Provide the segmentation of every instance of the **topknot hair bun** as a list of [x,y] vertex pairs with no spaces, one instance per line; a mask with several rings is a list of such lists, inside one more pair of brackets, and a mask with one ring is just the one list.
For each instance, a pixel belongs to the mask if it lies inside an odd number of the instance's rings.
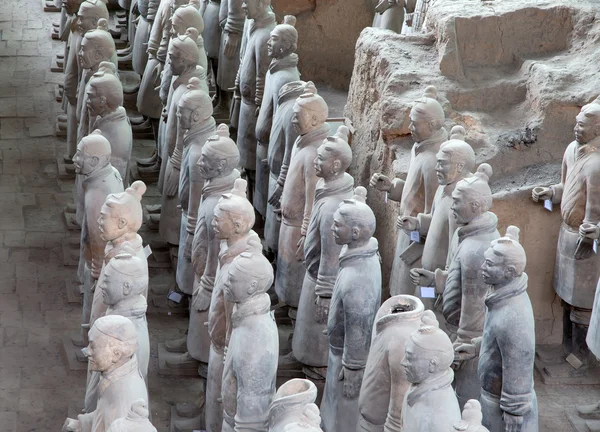
[[491,177],[493,173],[492,167],[488,164],[486,163],[482,163],[477,169],[475,176],[479,177],[482,181],[488,182]]
[[141,201],[142,197],[146,191],[147,190],[147,186],[146,185],[143,181],[137,180],[128,188],[127,188],[126,192],[134,196],[139,200]]

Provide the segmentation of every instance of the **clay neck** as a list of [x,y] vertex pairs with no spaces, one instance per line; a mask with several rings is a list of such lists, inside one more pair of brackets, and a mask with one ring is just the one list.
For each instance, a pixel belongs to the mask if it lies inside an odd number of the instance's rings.
[[232,324],[234,328],[242,324],[245,319],[250,316],[269,314],[271,302],[269,295],[265,293],[259,293],[239,303],[235,303],[232,315]]
[[316,398],[316,390],[313,386],[298,392],[279,396],[276,394],[269,411],[269,427],[275,429],[276,424],[277,425],[284,420],[287,424],[300,421],[305,406],[310,403],[314,402]]
[[126,317],[136,317],[145,316],[147,308],[147,302],[144,296],[140,294],[133,294],[123,298],[121,301],[120,301],[113,305],[110,305],[107,311],[107,315],[118,315]]
[[112,378],[119,377],[121,376],[120,369],[124,370],[129,368],[125,367],[132,362],[134,358],[130,358],[126,359],[121,359],[116,363],[110,366],[107,370],[102,372],[102,376],[106,379],[112,380]]
[[249,232],[241,234],[237,234],[229,238],[225,239],[226,249],[222,250],[219,256],[219,261],[221,265],[230,262],[238,255],[245,251],[247,247],[249,240],[253,238],[253,239],[257,241],[261,241],[258,236],[252,229]]
[[123,243],[128,242],[132,242],[136,240],[138,235],[137,236],[137,232],[129,231],[124,233],[124,234],[117,238],[108,242],[109,245],[110,243],[111,248],[116,248],[122,245]]
[[352,258],[357,257],[366,257],[374,255],[378,252],[378,241],[372,237],[367,240],[344,245],[340,254],[340,266],[344,260],[344,262]]
[[338,177],[328,180],[324,177],[320,179],[317,183],[315,191],[315,202],[326,197],[346,193],[350,193],[353,191],[354,183],[354,178],[347,173],[343,172]]
[[527,273],[523,273],[504,286],[491,286],[485,298],[485,303],[489,310],[495,305],[502,302],[504,300],[512,298],[527,292],[528,277]]
[[272,58],[271,62],[269,66],[269,70],[273,73],[285,69],[296,68],[298,64],[298,55],[294,53],[284,53],[283,55]]
[[102,176],[107,175],[112,171],[112,166],[108,160],[107,160],[105,165],[96,169],[88,174],[82,174],[85,178],[84,182],[86,183],[94,179]]
[[[376,334],[380,332],[384,329],[395,324],[404,323],[411,321],[421,322],[420,321],[424,311],[424,306],[422,302],[418,302],[410,296],[400,296],[400,299],[396,296],[389,299],[381,306],[380,311],[383,315],[379,315],[376,320],[375,327]],[[409,310],[397,312],[398,308],[408,308],[406,307],[412,308]]]
[[448,139],[448,133],[444,127],[436,131],[428,138],[414,144],[415,154],[418,154],[429,149],[433,146],[437,146],[439,145]]
[[290,100],[294,100],[295,101],[304,91],[305,90],[301,87],[302,88],[296,88],[286,91],[288,92],[280,93],[280,94],[278,98],[278,106],[285,102]]
[[254,27],[258,28],[263,27],[267,24],[272,21],[275,21],[275,15],[271,12],[269,7],[263,9],[257,17],[251,19],[253,20],[252,26],[254,29]]
[[487,211],[466,224],[459,227],[458,232],[459,242],[462,242],[466,238],[485,233],[490,233],[496,230],[498,220],[496,215],[494,213]]
[[329,124],[325,123],[316,126],[315,128],[300,135],[298,139],[298,145],[302,145],[305,143],[309,143],[318,140],[320,146],[321,143],[319,139],[321,136],[325,137],[329,134],[330,130]]
[[600,135],[584,144],[581,144],[577,141],[575,141],[576,145],[575,149],[576,157],[580,157],[589,153],[597,151],[600,146]]
[[124,108],[121,105],[111,110],[107,109],[100,113],[94,114],[98,117],[95,123],[102,122],[102,123],[119,120],[123,117],[126,117],[126,113]]
[[444,371],[431,376],[421,383],[411,385],[406,395],[406,400],[409,406],[411,407],[421,399],[426,397],[429,392],[439,390],[450,386],[454,378],[453,370],[449,368]]
[[[202,134],[210,130],[216,126],[216,122],[212,116],[211,116],[196,123],[189,129],[185,132],[183,138],[186,145],[194,138],[200,134]],[[202,143],[203,145],[205,140],[204,139]]]
[[206,180],[202,190],[202,195],[203,199],[216,194],[222,194],[232,189],[234,183],[236,179],[240,177],[240,172],[236,169],[234,169],[229,172],[225,174],[220,174],[213,178]]
[[119,362],[117,366],[112,367],[108,370],[101,373],[101,379],[99,385],[98,384],[100,397],[112,383],[121,379],[125,377],[130,374],[138,372],[138,362],[135,353],[132,357],[124,362]]
[[344,177],[345,172],[341,171],[342,172],[338,172],[328,173],[328,175],[322,177],[323,181],[325,187],[329,187],[335,185],[335,183]]

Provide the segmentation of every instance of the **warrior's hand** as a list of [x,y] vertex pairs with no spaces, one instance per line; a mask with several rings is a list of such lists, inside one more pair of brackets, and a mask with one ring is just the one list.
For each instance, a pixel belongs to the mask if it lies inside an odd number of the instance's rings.
[[63,426],[62,431],[63,432],[82,432],[82,428],[80,423],[79,421],[75,419],[67,418]]
[[410,270],[410,277],[412,281],[416,286],[429,287],[434,286],[435,282],[435,273],[425,269],[421,268],[414,268]]
[[548,200],[552,199],[553,195],[553,192],[551,188],[547,187],[535,187],[532,191],[532,200],[535,202]]
[[503,414],[504,432],[520,432],[522,428],[523,420],[523,416],[518,416],[514,415],[504,412]]
[[382,14],[384,12],[388,9],[392,7],[395,2],[391,0],[381,0],[377,5],[375,8],[375,12],[378,13]]
[[240,43],[241,37],[240,33],[226,32],[225,31],[224,52],[225,57],[233,57],[236,53]]
[[180,170],[174,167],[170,160],[169,160],[167,164],[166,172],[165,177],[164,192],[167,196],[172,197],[176,195],[178,191]]
[[384,175],[379,173],[374,173],[370,180],[369,186],[383,192],[386,192],[390,190],[392,186],[392,182],[390,178]]
[[407,216],[401,216],[397,218],[397,228],[402,229],[408,232],[418,230],[419,226],[417,217]]
[[326,297],[317,296],[315,302],[316,307],[315,308],[315,319],[318,324],[326,324],[328,320],[328,316],[330,305],[331,299]]
[[587,238],[593,240],[597,240],[600,236],[600,229],[597,225],[588,223],[585,223],[579,226],[579,235],[582,237]]
[[269,204],[274,207],[279,207],[280,203],[281,196],[283,191],[283,187],[278,184],[277,184],[273,192],[269,198],[268,201]]
[[460,344],[454,348],[455,353],[454,354],[455,358],[455,362],[460,362],[473,359],[473,358],[477,357],[477,350],[475,344]]
[[364,371],[364,369],[353,370],[342,366],[338,379],[343,382],[343,393],[344,397],[350,399],[354,399],[358,397],[362,383]]

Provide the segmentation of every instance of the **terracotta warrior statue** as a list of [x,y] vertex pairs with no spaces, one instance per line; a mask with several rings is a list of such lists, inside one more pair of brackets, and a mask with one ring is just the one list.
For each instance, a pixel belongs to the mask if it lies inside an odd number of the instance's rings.
[[293,146],[298,136],[296,129],[292,121],[294,113],[293,109],[297,98],[306,91],[306,83],[302,81],[295,81],[281,86],[270,134],[268,151],[269,179],[269,186],[267,212],[265,219],[264,234],[267,252],[273,254],[277,252],[281,222],[280,201],[287,174]]
[[[204,44],[203,38],[201,34],[204,29],[204,22],[201,14],[198,8],[198,0],[191,0],[189,4],[179,7],[173,14],[171,20],[171,40],[179,36],[185,35],[188,28],[195,28],[198,32],[198,36],[196,43],[198,47],[199,55],[198,65],[207,71],[208,64]],[[167,59],[162,73],[160,95],[163,106],[167,104],[168,100],[168,96],[172,83],[173,73],[170,64],[170,60],[167,53]]]
[[271,31],[276,27],[276,18],[270,7],[271,0],[246,0],[244,9],[248,20],[252,20],[249,24],[248,31],[243,34],[246,40],[242,42],[244,48],[241,54],[241,62],[235,82],[235,99],[241,99],[238,119],[231,118],[233,123],[238,125],[237,143],[240,149],[241,167],[245,169],[249,184],[250,190],[254,191],[256,168],[256,149],[257,143],[255,134],[258,114],[262,103],[265,85],[265,79],[271,60],[268,54],[267,44]]
[[65,56],[64,79],[64,90],[63,95],[67,102],[66,110],[67,118],[67,153],[64,158],[65,162],[72,163],[72,158],[76,151],[78,141],[77,136],[77,119],[79,115],[77,110],[78,102],[78,87],[83,71],[79,59],[79,54],[83,37],[87,32],[97,28],[99,19],[108,20],[109,14],[105,3],[101,0],[84,0],[80,5],[78,1],[69,1],[65,3],[70,6],[66,10],[72,15],[77,15],[72,20],[71,34],[67,43],[68,51]]
[[143,77],[148,60],[148,56],[147,47],[150,34],[160,4],[160,0],[138,0],[139,18],[137,22],[135,34],[132,47],[132,69],[139,75]]
[[[104,304],[108,306],[106,316],[117,315],[125,317],[131,320],[135,326],[138,339],[138,344],[136,352],[139,372],[143,379],[146,380],[150,355],[150,343],[146,318],[147,302],[144,296],[147,292],[149,279],[146,258],[142,259],[127,252],[123,252],[117,255],[107,263],[98,282],[96,290],[101,292]],[[85,412],[91,412],[96,409],[99,393],[100,373],[89,369],[85,401]]]
[[116,52],[114,40],[112,36],[108,31],[108,21],[102,18],[98,22],[98,28],[85,33],[82,40],[79,53],[79,60],[82,71],[78,90],[77,107],[78,119],[77,139],[79,141],[90,132],[90,115],[88,109],[87,85],[92,76],[97,73],[102,62],[112,62],[114,67],[113,73],[116,74]]
[[178,250],[177,273],[177,283],[180,291],[189,296],[193,293],[194,272],[192,266],[190,252],[204,180],[197,164],[204,145],[207,139],[215,133],[216,125],[212,115],[212,103],[208,94],[203,88],[204,84],[196,77],[192,77],[187,85],[187,91],[182,94],[177,103],[176,110],[178,135],[173,152],[166,165],[165,182],[163,192],[162,207],[159,231],[164,238],[173,239],[175,228],[179,229],[176,242],[169,241],[169,243],[182,245]]
[[223,374],[222,395],[224,418],[222,432],[249,430],[266,431],[269,418],[269,409],[275,393],[279,348],[278,330],[273,315],[270,311],[271,302],[267,292],[273,281],[273,269],[270,262],[263,256],[261,243],[251,240],[248,244],[248,249],[236,257],[229,266],[227,278],[224,285],[225,300],[234,304],[231,319],[231,334],[225,359]]
[[317,396],[317,389],[314,383],[306,379],[295,378],[288,381],[279,387],[275,395],[269,411],[269,419],[268,432],[284,432],[286,425],[296,422],[301,420],[305,407],[309,404],[314,404]]
[[181,242],[184,252],[178,263],[189,260],[191,273],[192,300],[187,338],[187,353],[180,357],[180,368],[192,363],[197,368],[201,365],[205,376],[209,360],[210,342],[208,327],[204,324],[209,321],[209,308],[219,261],[220,239],[216,237],[212,224],[216,205],[223,194],[231,191],[240,175],[236,167],[239,161],[239,151],[235,143],[229,136],[229,127],[221,123],[215,135],[211,136],[201,148],[201,156],[195,164],[195,169],[204,181],[204,186],[199,192],[202,198],[193,217],[188,219],[187,228],[187,241]]
[[85,354],[88,358],[92,371],[100,372],[99,393],[98,402],[96,410],[92,412],[78,415],[77,419],[67,418],[63,427],[62,432],[90,432],[105,431],[117,420],[127,416],[132,404],[139,399],[148,400],[146,385],[139,371],[137,358],[135,354],[138,342],[135,326],[128,318],[116,315],[112,315],[99,318],[89,332],[89,344],[85,350]]
[[317,155],[313,162],[316,176],[320,178],[316,185],[313,206],[304,244],[304,253],[306,269],[299,302],[297,317],[292,343],[294,357],[318,376],[325,377],[329,353],[329,341],[326,335],[329,306],[338,271],[338,263],[342,245],[336,243],[331,227],[334,220],[334,213],[344,200],[352,198],[354,190],[354,178],[345,172],[352,162],[352,151],[347,141],[349,133],[347,126],[340,126],[336,134],[326,138],[317,150]]
[[482,388],[480,401],[482,406],[483,424],[492,432],[501,432],[514,430],[522,432],[538,432],[538,414],[536,394],[534,388],[534,371],[535,341],[534,318],[531,302],[527,293],[526,254],[519,241],[519,228],[509,225],[505,236],[492,241],[484,256],[482,271],[483,280],[490,288],[485,298],[486,314],[483,336],[455,348],[457,358],[461,360],[479,356],[478,374]]
[[160,98],[161,76],[166,60],[171,37],[171,17],[174,11],[180,6],[188,3],[188,0],[161,0],[157,10],[147,43],[148,60],[143,74],[138,93],[136,106],[138,111],[151,122],[155,136],[155,140],[157,144],[157,149],[150,158],[137,160],[138,170],[141,177],[156,180],[161,168],[161,160],[158,145],[158,129],[163,108]]
[[[206,43],[205,46],[207,56],[209,60],[211,69],[215,78],[217,76],[219,52],[221,43],[221,19],[220,14],[221,4],[221,0],[201,0],[202,4],[200,8],[205,25],[202,35]],[[217,88],[217,98],[219,91]]]
[[283,432],[323,432],[320,426],[321,424],[321,420],[319,408],[314,404],[312,403],[305,406],[302,416],[299,421],[286,425]]
[[[450,208],[452,204],[452,194],[458,182],[464,178],[471,176],[475,166],[475,154],[471,146],[464,141],[464,128],[456,126],[452,129],[450,140],[442,144],[436,156],[437,162],[435,168],[439,184],[430,213],[420,213],[415,216],[403,216],[398,218],[398,227],[404,230],[409,234],[413,231],[418,231],[420,237],[425,237],[421,261],[422,268],[432,272],[439,268],[445,269],[450,242],[457,227],[455,219],[450,215]],[[422,299],[427,308],[433,308],[433,298]],[[415,295],[422,296],[418,287]]]
[[[159,128],[159,145],[161,160],[167,160],[171,158],[177,145],[181,146],[185,129],[178,127],[177,111],[180,99],[188,90],[187,86],[191,78],[198,78],[197,85],[198,91],[203,90],[208,93],[205,81],[205,72],[198,64],[199,55],[196,40],[198,33],[196,29],[189,28],[184,36],[180,36],[171,40],[169,51],[170,64],[174,75],[173,84],[170,90],[168,104],[165,108],[165,117]],[[179,243],[181,216],[181,209],[176,208],[179,204],[178,193],[178,187],[172,187],[179,184],[179,179],[176,175],[171,181],[167,178],[174,174],[167,171],[167,164],[162,164],[158,186],[163,196],[159,232],[161,238],[175,248]],[[204,111],[202,119],[205,127],[207,122],[212,124],[213,129],[207,132],[209,137],[214,131],[214,120],[210,119],[210,113]]]
[[[121,178],[117,170],[110,164],[111,154],[110,142],[97,131],[95,131],[80,141],[73,160],[77,175],[81,176],[82,193],[80,197],[81,203],[78,203],[82,210],[81,249],[79,279],[83,282],[84,292],[82,318],[82,324],[89,324],[92,304],[92,288],[99,277],[104,262],[106,243],[100,230],[98,223],[102,207],[108,195],[123,192],[123,186]],[[84,336],[88,332],[84,331]]]
[[384,302],[377,313],[374,324],[372,340],[363,378],[359,399],[359,416],[357,431],[362,432],[402,432],[401,414],[404,397],[410,384],[406,377],[404,367],[398,360],[404,356],[405,345],[410,335],[419,329],[424,311],[423,303],[416,297],[405,295],[399,295],[391,298]]
[[306,270],[304,262],[304,245],[313,206],[316,185],[318,180],[313,162],[317,156],[317,150],[330,131],[329,125],[325,122],[328,116],[328,107],[324,99],[316,93],[315,85],[307,85],[306,92],[297,99],[293,109],[292,123],[299,135],[294,144],[287,176],[281,199],[281,212],[282,220],[279,240],[275,289],[279,300],[290,307],[289,315],[292,319],[296,319],[296,311],[299,303],[303,280],[302,276]]
[[583,107],[577,117],[574,130],[575,140],[568,145],[563,157],[561,179],[560,183],[547,187],[537,187],[532,190],[533,201],[549,200],[554,204],[560,204],[560,210],[563,223],[560,228],[554,272],[553,284],[563,306],[563,335],[562,350],[552,353],[538,351],[538,356],[547,363],[559,363],[545,365],[545,369],[550,370],[553,376],[568,376],[572,373],[581,374],[582,370],[575,370],[564,360],[569,354],[573,354],[588,367],[590,361],[594,362],[584,341],[589,327],[594,301],[595,290],[600,273],[600,255],[593,252],[593,244],[598,238],[597,226],[600,221],[600,204],[597,199],[600,188],[600,100],[596,99],[591,103]]
[[321,408],[325,431],[344,430],[356,430],[359,415],[358,398],[371,342],[371,333],[374,320],[381,301],[381,267],[377,240],[372,236],[375,231],[376,223],[374,214],[366,202],[366,188],[356,187],[354,198],[344,200],[335,213],[331,227],[335,241],[339,245],[343,245],[339,259],[339,270],[332,295],[327,328],[330,346],[326,381]]
[[156,429],[149,420],[149,410],[147,402],[143,399],[138,399],[132,403],[130,410],[125,417],[117,420],[111,425],[107,432],[156,432]]
[[256,126],[257,147],[256,152],[256,183],[253,203],[258,212],[265,218],[267,208],[269,175],[268,168],[268,151],[270,135],[273,122],[273,118],[277,108],[280,89],[287,83],[299,80],[300,76],[298,69],[298,57],[295,53],[297,46],[298,34],[295,28],[296,17],[289,15],[284,17],[284,22],[273,29],[267,42],[267,48],[268,56],[272,59],[265,80],[264,93]]
[[[108,195],[100,210],[100,215],[97,222],[102,240],[107,243],[104,251],[103,266],[99,279],[101,279],[107,264],[119,254],[130,253],[141,259],[147,268],[147,258],[142,239],[138,232],[142,225],[143,215],[141,204],[142,197],[146,190],[146,185],[140,181],[135,181],[125,192]],[[91,326],[97,318],[105,315],[109,306],[102,291],[95,289],[93,298],[90,321]],[[147,298],[147,286],[142,295]]]
[[[221,400],[223,370],[224,364],[223,360],[231,329],[231,315],[234,304],[226,300],[224,291],[229,269],[233,259],[246,250],[249,241],[260,242],[258,235],[252,230],[255,220],[255,215],[253,207],[246,197],[247,182],[242,179],[236,179],[232,191],[221,196],[214,209],[214,216],[210,225],[216,239],[221,242],[218,258],[219,262],[212,291],[208,319],[208,329],[210,337],[210,349],[206,391],[206,432],[220,432],[223,425],[223,406]],[[202,246],[195,239],[193,255],[195,260],[202,254],[195,251]],[[201,292],[198,299],[205,294]]]
[[221,39],[221,43],[219,49],[217,79],[217,87],[219,91],[218,104],[215,110],[216,115],[229,117],[231,100],[236,77],[240,64],[240,52],[242,36],[246,19],[245,13],[242,7],[243,0],[221,0],[220,20],[222,28]]
[[[400,202],[399,217],[410,216],[416,217],[420,213],[430,213],[434,197],[439,185],[435,168],[437,161],[436,156],[441,144],[447,140],[448,135],[443,126],[445,118],[444,110],[437,100],[437,91],[435,87],[429,86],[420,100],[416,101],[410,113],[410,120],[409,129],[415,142],[411,152],[411,157],[406,180],[396,178],[392,180],[383,174],[376,173],[371,177],[370,186],[386,193],[389,199]],[[407,254],[409,246],[413,249],[416,247],[406,232],[402,230],[398,232],[397,244],[389,284],[390,295],[407,294],[413,295],[414,291],[409,274],[410,268],[421,267],[420,257],[416,258],[420,254],[413,251]]]
[[100,130],[102,134],[111,143],[111,163],[119,172],[125,184],[128,184],[128,166],[132,148],[133,140],[131,125],[123,104],[123,88],[121,82],[114,72],[112,62],[102,62],[99,66],[99,70],[91,78],[86,88],[87,106],[90,118],[90,130]]
[[405,345],[405,355],[401,362],[404,367],[407,381],[411,383],[405,395],[402,411],[402,431],[437,432],[451,431],[454,424],[462,418],[457,398],[451,385],[454,375],[451,366],[454,359],[454,349],[452,343],[446,333],[439,329],[439,324],[431,312],[422,316],[423,324],[420,329],[410,335]]
[[462,413],[462,419],[453,425],[453,431],[470,432],[490,432],[487,428],[482,425],[482,421],[483,417],[480,403],[476,400],[472,399],[465,403]]
[[[442,293],[443,304],[442,308],[447,330],[450,334],[456,333],[455,348],[482,335],[486,311],[484,302],[488,287],[481,277],[481,266],[484,261],[484,254],[491,241],[500,237],[497,228],[497,216],[488,210],[492,207],[492,194],[488,183],[493,171],[488,164],[481,164],[474,175],[458,182],[452,194],[453,203],[450,209],[458,227],[453,237],[448,258],[448,271],[440,268],[433,272],[423,269],[412,269],[411,274],[414,284],[422,287],[435,286],[438,293]],[[478,358],[467,360],[457,360],[454,365],[456,369],[455,378],[456,393],[462,407],[468,399],[479,399],[481,386],[477,372]]]
[[407,13],[411,13],[414,12],[416,1],[414,0],[379,0],[375,8],[375,15],[372,27],[385,29],[393,31],[399,34],[401,33],[405,18],[405,8]]

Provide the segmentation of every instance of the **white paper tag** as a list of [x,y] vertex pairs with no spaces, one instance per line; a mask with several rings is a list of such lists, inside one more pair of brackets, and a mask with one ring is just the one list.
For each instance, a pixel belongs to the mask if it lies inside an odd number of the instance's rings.
[[152,253],[152,249],[151,251],[150,245],[146,245],[144,248],[145,257],[148,258]]
[[420,242],[420,235],[419,231],[414,230],[416,231],[410,231],[410,239],[411,241]]
[[168,299],[176,303],[180,303],[183,297],[182,294],[178,293],[174,291],[170,291],[168,295]]
[[593,249],[594,253],[597,253],[597,250],[598,240],[594,240],[593,243]]
[[544,208],[551,212],[552,212],[553,205],[551,200],[544,200]]
[[385,204],[389,203],[388,202],[388,192],[385,192]]
[[422,299],[423,298],[434,298],[436,297],[435,292],[435,287],[420,287],[420,291]]

